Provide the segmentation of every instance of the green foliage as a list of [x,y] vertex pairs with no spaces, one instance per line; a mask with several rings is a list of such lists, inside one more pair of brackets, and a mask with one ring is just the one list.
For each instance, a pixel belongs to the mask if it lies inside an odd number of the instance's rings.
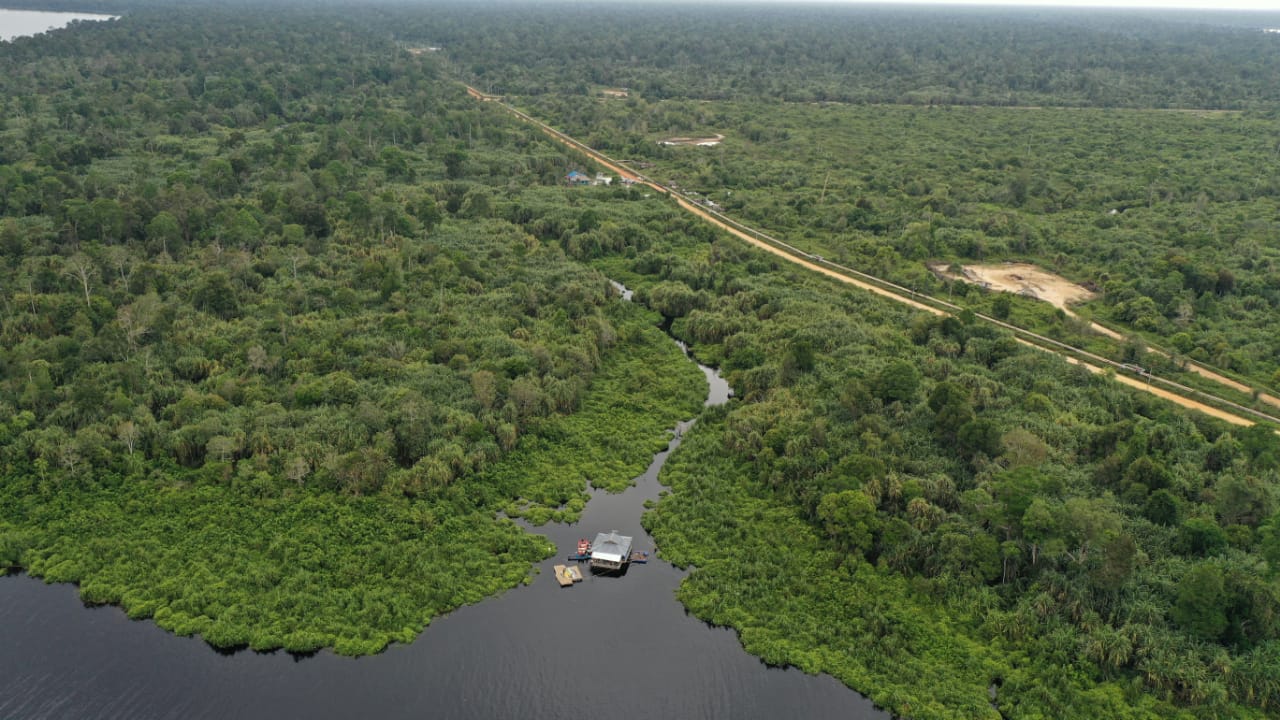
[[1195,637],[1210,641],[1218,639],[1228,624],[1225,612],[1224,582],[1222,571],[1211,565],[1197,565],[1180,582],[1173,614],[1175,621]]
[[[992,683],[1002,717],[1251,717],[1272,707],[1275,629],[1268,606],[1275,580],[1258,580],[1274,539],[1276,439],[1269,426],[1231,432],[1018,348],[1012,339],[978,323],[975,312],[999,315],[1132,362],[1174,373],[1181,358],[1161,359],[1159,344],[1265,385],[1276,375],[1274,254],[1264,240],[1275,211],[1275,183],[1253,182],[1254,158],[1270,154],[1264,113],[873,107],[777,102],[829,99],[874,76],[892,84],[912,73],[901,66],[831,81],[811,58],[787,55],[728,82],[637,62],[590,80],[632,88],[627,102],[585,103],[549,72],[501,73],[518,104],[610,153],[652,160],[659,176],[800,248],[935,294],[956,293],[965,310],[958,319],[915,317],[773,268],[771,261],[688,232],[631,238],[612,252],[635,274],[633,288],[689,289],[697,301],[674,309],[672,328],[703,357],[718,358],[743,402],[703,419],[666,470],[674,491],[646,518],[669,558],[695,567],[679,595],[698,617],[737,628],[746,647],[769,662],[831,672],[906,717],[980,717]],[[954,285],[920,267],[929,258],[948,264],[1009,259],[1036,261],[1096,290],[1099,297],[1081,313],[1125,324],[1136,336],[1115,345],[1090,339],[1077,317],[1023,299]],[[1088,93],[1041,84],[1042,105],[1167,105],[1129,82]],[[1002,104],[971,83],[949,96],[924,87],[881,101]],[[654,139],[716,132],[727,136],[715,151],[658,147]],[[794,347],[810,341],[813,367],[800,373]],[[508,52],[462,34],[468,53]],[[945,52],[953,52],[966,31],[951,18]],[[800,78],[771,93],[757,90],[789,72]],[[813,45],[840,48],[844,64],[858,61],[846,41]],[[895,598],[898,616],[876,606],[877,592]],[[1136,33],[1153,39],[1172,28],[1151,24]],[[644,43],[638,24],[620,42]],[[703,29],[701,55],[716,52]],[[1077,25],[1079,48],[1094,35]]]
[[[834,290],[824,281],[780,273],[747,273],[755,254],[722,239],[708,249],[699,241],[671,239],[600,259],[601,267],[630,267],[626,283],[642,292],[675,276],[705,296],[697,312],[672,325],[702,357],[753,357],[722,368],[742,400],[704,415],[663,471],[672,491],[644,519],[668,559],[694,568],[678,596],[697,617],[737,628],[746,648],[770,662],[830,673],[906,717],[975,718],[990,712],[986,689],[997,684],[999,713],[1014,718],[1103,715],[1140,718],[1257,714],[1267,682],[1254,674],[1236,684],[1212,681],[1211,667],[1253,668],[1260,649],[1278,637],[1266,599],[1278,590],[1272,581],[1251,581],[1245,568],[1260,566],[1245,525],[1271,502],[1252,480],[1268,472],[1243,452],[1227,475],[1206,469],[1222,429],[1033,350],[956,353],[949,343],[1000,345],[1002,338],[979,325],[912,315],[864,294]],[[786,372],[801,341],[814,350],[811,371]],[[1215,567],[1221,584],[1184,592],[1183,577],[1212,577]],[[1190,620],[1202,606],[1217,609],[1201,626]],[[717,258],[713,271],[700,263],[707,253]]]
[[874,537],[879,525],[875,506],[865,494],[859,491],[849,490],[836,493],[829,493],[823,496],[817,508],[817,516],[838,549],[846,553],[864,553],[872,547]]
[[680,282],[666,282],[657,285],[647,292],[643,299],[655,310],[667,317],[672,318],[682,317],[689,314],[697,302],[696,294],[686,285]]
[[[5,96],[34,98],[20,121],[0,127],[0,368],[0,568],[21,567],[52,582],[78,582],[86,602],[120,604],[130,615],[219,646],[367,654],[413,638],[434,616],[520,584],[549,550],[544,539],[520,530],[502,511],[540,521],[575,519],[582,510],[587,483],[618,490],[643,471],[673,424],[696,413],[706,392],[701,374],[655,326],[658,315],[615,299],[604,276],[567,256],[557,237],[535,238],[512,212],[524,185],[549,191],[539,217],[580,212],[545,169],[565,162],[560,150],[499,113],[481,113],[434,63],[392,48],[385,32],[353,27],[338,12],[283,7],[269,24],[254,12],[208,8],[192,13],[145,7],[101,28],[0,46],[0,84]],[[100,147],[62,156],[86,136]]]
[[1261,555],[1266,559],[1270,572],[1273,576],[1280,575],[1280,512],[1270,518],[1260,530]]
[[1005,320],[1009,318],[1012,311],[1012,301],[1011,296],[1007,293],[999,293],[992,302],[992,315],[998,319]]
[[1181,514],[1181,504],[1175,495],[1164,489],[1160,489],[1150,495],[1144,504],[1143,509],[1143,515],[1152,522],[1164,526],[1173,526],[1178,524]]
[[1221,553],[1227,547],[1227,538],[1225,533],[1219,525],[1212,520],[1201,518],[1192,518],[1183,523],[1178,534],[1178,546],[1181,552],[1203,556],[1212,556]]
[[919,373],[915,366],[909,362],[900,360],[892,363],[881,372],[876,383],[880,397],[887,402],[899,401],[904,402],[913,400],[917,394],[920,381]]
[[[404,30],[439,39],[478,76],[478,87],[491,82],[509,94],[573,97],[580,107],[602,87],[627,87],[631,96],[614,104],[632,108],[639,98],[878,104],[905,103],[926,107],[954,104],[1103,106],[1108,107],[1273,107],[1280,94],[1266,79],[1280,73],[1271,39],[1259,31],[1264,19],[1126,11],[1082,13],[1071,9],[964,8],[960,9],[870,8],[854,5],[813,8],[690,6],[638,7],[611,5],[573,7],[572,20],[540,8],[469,4],[419,20]],[[783,140],[795,130],[763,114],[753,117],[742,133],[756,143]],[[1040,179],[1015,167],[1001,178],[1001,187],[1015,203],[1033,198]],[[686,112],[653,119],[673,135],[694,125],[700,110],[690,102]],[[595,129],[593,137],[627,137],[628,124]],[[903,51],[903,38],[911,38],[911,51]]]
[[[653,326],[658,318],[731,381],[737,401],[706,412],[664,471],[672,490],[644,519],[671,561],[692,568],[678,597],[699,618],[736,628],[745,647],[769,663],[832,674],[904,718],[1258,717],[1280,705],[1280,587],[1275,485],[1280,443],[1268,426],[1231,431],[1033,350],[977,320],[979,310],[1083,338],[1077,320],[1023,300],[941,280],[920,263],[1030,258],[1100,291],[1090,310],[1255,380],[1276,375],[1275,184],[1256,169],[1272,153],[1273,119],[1264,114],[964,107],[955,104],[1219,107],[1270,102],[1274,60],[1261,33],[1143,21],[1119,35],[1084,22],[971,15],[934,20],[897,12],[578,8],[553,18],[460,5],[427,15],[406,6],[358,14],[273,7],[273,23],[244,10],[143,8],[94,31],[0,47],[0,97],[10,98],[0,137],[0,564],[80,585],[82,596],[220,645],[364,654],[410,639],[435,615],[518,584],[549,549],[502,514],[543,522],[577,518],[587,484],[617,489],[640,470],[674,421],[697,411],[698,373]],[[471,102],[432,59],[392,48],[387,39],[443,43],[459,66],[525,98],[549,119],[806,249],[966,304],[958,318],[933,318],[787,269],[636,188],[564,188],[563,170],[583,162],[492,105]],[[717,150],[662,147],[656,138],[724,131]],[[626,102],[585,102],[582,95],[601,82],[633,89]],[[652,313],[617,301],[604,275],[628,284]],[[1140,338],[1111,351],[1154,359]],[[835,107],[827,99],[900,103]]]
[[[628,104],[582,102],[535,93],[517,101],[571,134],[601,135],[603,151],[633,155],[642,147],[656,166],[652,175],[723,204],[728,214],[800,248],[993,316],[1007,315],[1011,321],[1165,374],[1178,374],[1181,358],[1206,363],[1265,388],[1278,370],[1280,286],[1275,280],[1280,257],[1266,241],[1277,212],[1280,185],[1255,176],[1255,158],[1274,155],[1266,113],[1187,112],[1042,108],[877,106],[725,101],[693,106],[686,100],[644,95]],[[941,278],[935,269],[1005,260],[1033,262],[1097,293],[1075,317],[1039,302]],[[678,133],[717,132],[727,137],[714,151],[662,148],[662,121],[682,117],[689,127]],[[1129,342],[1109,341],[1084,331],[1084,313],[1133,334]],[[786,136],[752,141],[749,130],[764,116]],[[955,352],[992,354],[983,338],[961,343]],[[1021,203],[1009,193],[1010,179],[1030,175]],[[634,129],[608,136],[595,129],[614,126]],[[1182,356],[1166,359],[1148,350],[1148,345]],[[1234,279],[1220,285],[1222,272]],[[1246,392],[1237,402],[1254,402]]]
[[[31,573],[53,581],[80,581],[82,597],[88,602],[121,604],[132,618],[153,617],[160,626],[181,634],[199,633],[211,644],[228,647],[251,644],[262,650],[281,646],[301,651],[329,645],[349,654],[377,653],[405,627],[416,633],[435,615],[514,585],[546,554],[545,542],[481,511],[466,512],[454,500],[409,503],[391,496],[353,498],[321,493],[289,493],[265,499],[252,488],[138,482],[92,492],[65,489],[28,508],[26,521],[40,526],[24,562]],[[312,637],[308,644],[287,637]]]

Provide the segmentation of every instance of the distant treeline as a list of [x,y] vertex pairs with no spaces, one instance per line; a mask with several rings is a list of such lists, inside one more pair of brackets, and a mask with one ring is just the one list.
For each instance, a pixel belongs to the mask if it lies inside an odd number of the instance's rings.
[[1280,99],[1280,37],[1260,30],[1280,23],[1276,15],[1042,9],[837,7],[780,5],[575,4],[559,7],[542,3],[443,6],[397,28],[402,37],[419,36],[447,49],[450,57],[480,83],[510,94],[585,94],[600,86],[625,86],[648,98],[753,99],[929,104],[1062,105],[1111,107],[1270,108]]
[[[1269,109],[1280,100],[1280,35],[1261,32],[1263,28],[1280,26],[1280,13],[1198,12],[1040,8],[924,8],[873,6],[736,5],[667,3],[467,2],[448,1],[436,4],[318,2],[302,7],[286,2],[270,8],[282,21],[300,11],[344,16],[343,22],[404,43],[443,47],[457,70],[485,87],[511,94],[591,94],[601,86],[628,87],[648,98],[762,99],[810,102],[1025,105],[1237,109]],[[175,3],[150,0],[14,0],[7,7],[120,14],[161,9],[190,13],[213,9],[259,11],[251,3]]]

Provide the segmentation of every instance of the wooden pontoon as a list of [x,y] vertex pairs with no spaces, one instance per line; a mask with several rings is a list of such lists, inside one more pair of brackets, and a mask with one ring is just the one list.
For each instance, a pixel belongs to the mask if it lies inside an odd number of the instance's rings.
[[556,580],[561,587],[567,587],[577,582],[581,582],[584,578],[582,571],[576,566],[554,565],[553,568]]
[[566,587],[572,585],[574,581],[572,576],[565,565],[554,565],[553,568],[556,580],[561,587]]

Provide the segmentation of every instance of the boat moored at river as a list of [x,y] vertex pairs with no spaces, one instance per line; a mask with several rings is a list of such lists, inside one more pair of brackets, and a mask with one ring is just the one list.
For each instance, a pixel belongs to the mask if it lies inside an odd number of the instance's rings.
[[599,533],[591,545],[590,560],[590,568],[596,572],[610,572],[622,570],[630,561],[633,537],[619,535],[615,530],[608,533]]

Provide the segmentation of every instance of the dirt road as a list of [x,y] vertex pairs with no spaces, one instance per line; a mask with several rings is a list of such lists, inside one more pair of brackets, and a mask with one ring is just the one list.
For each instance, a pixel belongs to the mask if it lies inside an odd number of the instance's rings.
[[[492,96],[467,86],[467,92],[478,100],[497,103],[505,110],[536,127],[554,139],[589,157],[598,164],[626,179],[672,197],[681,208],[761,250],[843,283],[864,289],[881,296],[936,315],[946,315],[963,309],[930,296],[917,296],[914,292],[858,271],[838,266],[779,241],[706,208],[682,194],[625,167],[601,153]],[[1242,415],[1223,410],[1160,387],[1153,387],[1152,381],[1193,393],[1199,391],[1147,374],[1145,382],[1116,371],[1115,378],[1121,383],[1152,394],[1186,408],[1195,410],[1236,425],[1248,426],[1256,423]],[[1095,373],[1125,368],[1120,364],[992,318],[977,315],[981,319],[1013,331],[1020,341],[1045,352],[1052,352]],[[1098,365],[1069,355],[1067,351],[1096,360]],[[1245,412],[1257,413],[1228,401],[1221,401]],[[1055,350],[1045,345],[1063,348]]]
[[[1197,410],[1203,413],[1237,426],[1250,426],[1256,423],[1242,417],[1196,401],[1171,392],[1159,387],[1154,387],[1137,379],[1126,375],[1116,374],[1113,379],[1123,384],[1152,394],[1184,407]],[[1093,373],[1098,374],[1106,371],[1103,369],[1068,356],[1063,356],[1069,363],[1081,365]],[[1048,350],[1039,346],[1021,341],[1033,347],[1049,352]]]
[[[945,264],[937,263],[928,266],[930,270],[941,277],[968,282],[1041,300],[1061,309],[1069,316],[1080,319],[1070,305],[1092,299],[1096,295],[1086,288],[1028,263],[1008,263],[963,266],[960,273],[951,272]],[[1243,383],[1233,380],[1206,366],[1187,361],[1185,370],[1247,396],[1253,396],[1255,389]],[[1091,320],[1088,328],[1101,335],[1122,342],[1128,339],[1126,335]],[[1257,399],[1280,409],[1280,398],[1266,393],[1260,393]],[[1170,355],[1160,348],[1148,348],[1148,352],[1167,359]]]

